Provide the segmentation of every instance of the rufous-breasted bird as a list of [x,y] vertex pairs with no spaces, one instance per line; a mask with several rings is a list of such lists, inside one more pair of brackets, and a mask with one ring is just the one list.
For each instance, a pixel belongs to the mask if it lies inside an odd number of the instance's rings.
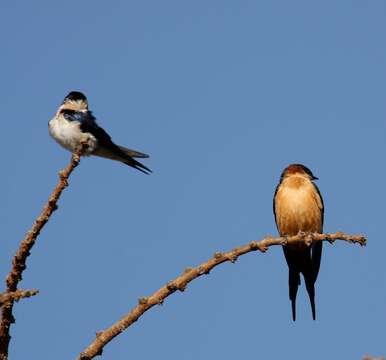
[[80,92],[76,91],[72,91],[65,97],[63,102],[59,107],[54,118],[49,121],[49,133],[58,143],[66,149],[72,152],[76,151],[81,142],[85,142],[87,145],[84,155],[93,155],[119,161],[140,171],[146,173],[152,172],[149,168],[134,159],[135,158],[146,158],[150,157],[146,154],[117,145],[112,140],[106,131],[97,124],[96,119],[88,108],[88,102],[86,96]]
[[[281,236],[285,237],[295,235],[300,232],[313,233],[323,233],[324,206],[323,200],[319,190],[312,180],[318,180],[306,166],[299,164],[291,164],[283,171],[274,196],[273,207],[277,228]],[[318,275],[321,260],[322,250],[322,242],[317,242],[309,246],[303,243],[283,246],[284,253],[289,269],[289,296],[292,307],[292,315],[294,322],[296,319],[296,299],[298,287],[300,284],[300,274],[302,272],[311,305],[313,318],[315,321],[315,290],[314,285]]]

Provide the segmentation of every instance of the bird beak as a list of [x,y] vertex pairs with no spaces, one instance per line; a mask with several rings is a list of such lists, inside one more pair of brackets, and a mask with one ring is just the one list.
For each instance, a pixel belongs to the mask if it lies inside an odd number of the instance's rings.
[[319,178],[314,176],[313,175],[312,180],[319,180]]

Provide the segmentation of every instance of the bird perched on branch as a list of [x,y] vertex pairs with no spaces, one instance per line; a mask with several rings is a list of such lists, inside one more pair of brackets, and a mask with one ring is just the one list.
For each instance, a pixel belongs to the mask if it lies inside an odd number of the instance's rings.
[[150,157],[146,154],[117,145],[112,140],[105,130],[97,124],[96,119],[88,108],[88,102],[86,96],[80,92],[72,91],[65,97],[63,102],[58,109],[54,118],[49,121],[49,133],[59,144],[69,151],[74,152],[79,146],[84,141],[87,145],[84,155],[93,155],[119,161],[140,171],[146,173],[151,173],[150,169],[133,158],[146,158]]
[[[299,164],[290,164],[282,173],[281,178],[274,195],[273,207],[277,229],[282,237],[295,235],[300,232],[311,233],[323,233],[324,206],[323,200],[318,188],[312,181],[317,179],[306,166]],[[291,301],[292,309],[292,315],[294,322],[296,319],[296,299],[298,287],[300,284],[300,274],[302,272],[311,305],[313,318],[315,321],[315,290],[314,285],[318,275],[322,252],[322,242],[317,242],[309,246],[305,244],[287,245],[283,247],[284,253],[289,269],[289,297]]]

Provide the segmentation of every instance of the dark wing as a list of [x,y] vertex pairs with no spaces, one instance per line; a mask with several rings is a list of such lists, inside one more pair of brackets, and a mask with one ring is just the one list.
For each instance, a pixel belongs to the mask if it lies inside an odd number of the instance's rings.
[[280,181],[275,190],[274,196],[273,199],[273,211],[275,219],[276,226],[279,232],[280,233],[277,221],[276,215],[276,211],[275,202],[277,193],[279,188],[281,184],[281,181]]
[[323,198],[318,187],[315,183],[312,183],[320,199],[321,203],[321,207],[320,211],[321,209],[322,226],[322,230],[323,232],[324,218],[324,203]]
[[[311,257],[313,272],[313,281],[315,282],[317,278],[319,272],[321,260],[323,243],[321,240],[320,242],[316,242],[312,247],[311,253]],[[319,189],[316,184],[312,183],[320,199],[321,203],[321,209],[320,207],[322,224],[321,228],[321,232],[323,232],[324,216],[324,203]]]
[[126,148],[127,147],[119,146],[120,149],[128,155],[134,158],[149,158],[149,155],[146,154],[135,150]]
[[[126,153],[125,148],[121,148],[113,142],[107,132],[96,123],[96,118],[93,116],[91,111],[78,111],[66,109],[62,111],[63,116],[69,121],[78,121],[80,124],[80,130],[85,133],[90,133],[97,139],[98,143],[98,147],[105,148],[112,152],[117,156],[118,156],[119,160],[132,167],[133,167],[142,172],[147,173],[151,172],[151,170],[139,162],[134,159],[131,155]],[[146,157],[146,155],[138,152],[139,157]]]
[[98,126],[96,120],[91,111],[78,111],[66,109],[61,111],[65,119],[69,121],[78,121],[80,124],[80,128],[82,132],[92,134],[97,139],[99,144],[105,146],[109,146],[114,145],[110,137],[105,130]]

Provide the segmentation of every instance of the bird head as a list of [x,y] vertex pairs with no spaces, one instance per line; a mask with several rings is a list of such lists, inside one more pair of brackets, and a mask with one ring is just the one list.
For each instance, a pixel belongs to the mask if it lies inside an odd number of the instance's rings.
[[60,108],[63,109],[69,109],[73,110],[80,111],[88,110],[88,102],[86,97],[83,93],[76,91],[71,91],[64,99],[62,104]]
[[290,164],[290,165],[286,167],[283,171],[281,175],[281,180],[283,180],[286,178],[293,176],[297,176],[305,178],[309,180],[317,180],[318,178],[314,176],[310,169],[305,166],[301,164]]

